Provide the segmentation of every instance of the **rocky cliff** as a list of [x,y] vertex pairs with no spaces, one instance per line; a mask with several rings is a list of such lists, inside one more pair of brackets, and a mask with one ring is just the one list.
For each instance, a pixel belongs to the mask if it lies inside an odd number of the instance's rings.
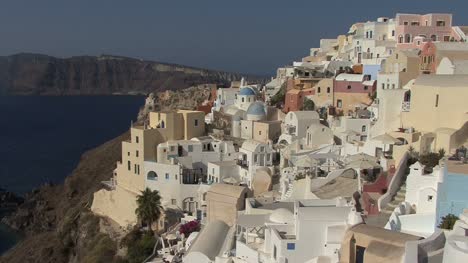
[[[129,138],[128,132],[98,147],[83,154],[77,168],[66,179],[63,185],[46,185],[26,195],[24,200],[20,200],[18,209],[10,215],[4,218],[3,222],[15,229],[24,233],[24,239],[13,248],[0,257],[0,262],[18,263],[29,262],[67,262],[71,263],[86,262],[123,262],[117,253],[121,247],[111,233],[104,226],[107,220],[93,215],[90,211],[94,192],[102,188],[101,182],[110,179],[117,162],[121,157],[121,142]],[[201,86],[178,91],[169,91],[156,94],[155,99],[155,108],[169,110],[178,108],[191,109],[210,97],[210,88]]]
[[58,58],[50,56],[35,54],[22,54],[0,57],[0,95],[94,95],[117,94],[133,94],[167,90],[178,90],[205,83],[215,83],[221,85],[227,85],[234,80],[239,80],[243,76],[253,82],[264,82],[266,78],[256,76],[202,69],[192,67],[148,61],[131,58],[105,55],[101,56],[81,56],[66,58]]

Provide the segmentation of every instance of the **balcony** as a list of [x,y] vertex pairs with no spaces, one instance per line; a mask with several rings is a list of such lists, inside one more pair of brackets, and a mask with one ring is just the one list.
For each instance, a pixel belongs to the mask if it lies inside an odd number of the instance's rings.
[[204,175],[201,170],[197,169],[182,169],[182,183],[185,184],[197,184],[206,183],[206,179]]
[[402,104],[402,111],[405,112],[409,112],[410,110],[410,101],[403,101]]

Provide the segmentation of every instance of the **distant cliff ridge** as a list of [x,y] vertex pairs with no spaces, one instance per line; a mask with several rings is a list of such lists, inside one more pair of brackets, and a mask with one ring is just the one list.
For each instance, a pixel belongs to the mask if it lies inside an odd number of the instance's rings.
[[98,56],[81,56],[66,58],[58,58],[46,55],[21,53],[15,55],[0,57],[0,94],[5,95],[94,95],[147,93],[155,91],[172,90],[178,90],[199,84],[214,83],[221,85],[227,85],[234,80],[239,80],[243,75],[251,82],[265,82],[266,78],[257,76],[203,69],[179,65],[148,61],[131,58],[106,55]]

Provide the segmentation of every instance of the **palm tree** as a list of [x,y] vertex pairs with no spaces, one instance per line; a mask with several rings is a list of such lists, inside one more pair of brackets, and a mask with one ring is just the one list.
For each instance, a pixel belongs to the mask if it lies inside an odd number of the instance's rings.
[[150,229],[153,222],[159,220],[163,211],[163,208],[161,204],[161,196],[157,190],[151,191],[148,187],[143,191],[140,192],[142,193],[138,196],[136,201],[138,206],[135,211],[136,215],[137,215],[141,222],[147,223]]

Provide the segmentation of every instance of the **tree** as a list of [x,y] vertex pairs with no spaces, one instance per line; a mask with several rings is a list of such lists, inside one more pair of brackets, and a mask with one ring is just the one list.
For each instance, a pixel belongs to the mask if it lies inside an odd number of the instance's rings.
[[307,98],[305,98],[303,105],[302,110],[307,111],[311,111],[315,110],[315,105],[313,101]]
[[442,229],[452,230],[455,223],[459,218],[453,214],[449,214],[443,217],[442,216],[442,220],[438,227]]
[[142,193],[138,196],[136,201],[138,206],[135,211],[137,215],[141,222],[147,223],[150,229],[152,224],[160,218],[163,210],[161,203],[161,197],[158,191],[151,191],[148,187],[143,191],[140,192]]
[[441,148],[438,150],[439,157],[441,160],[444,156],[445,158],[446,153],[445,149]]

